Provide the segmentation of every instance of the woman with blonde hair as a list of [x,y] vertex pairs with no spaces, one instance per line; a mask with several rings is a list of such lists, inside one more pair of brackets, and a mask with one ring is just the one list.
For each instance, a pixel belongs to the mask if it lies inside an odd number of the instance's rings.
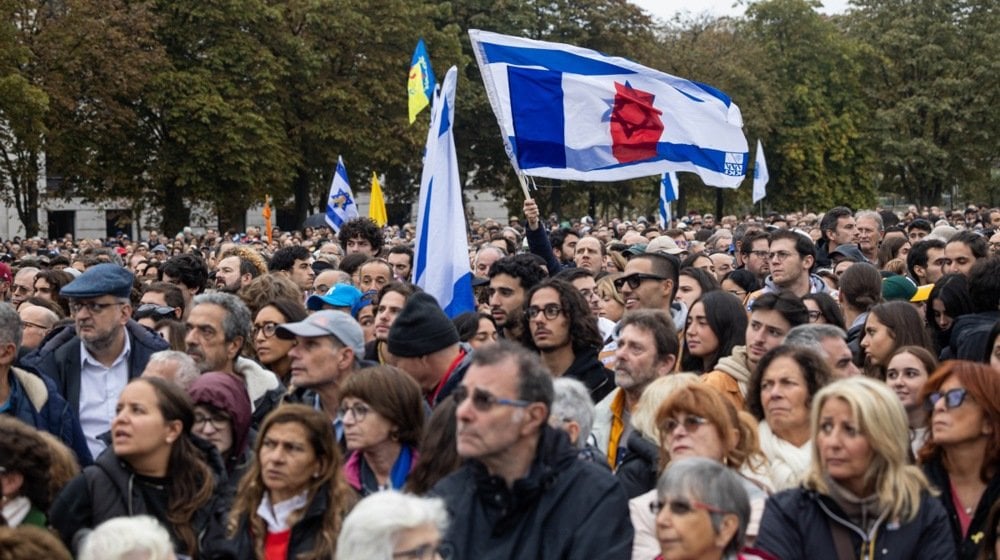
[[336,545],[343,520],[356,498],[342,475],[342,460],[331,423],[325,414],[305,405],[291,404],[278,407],[266,417],[260,429],[255,448],[255,460],[240,482],[237,494],[227,519],[209,528],[205,558],[230,558],[266,560],[307,559],[311,560],[328,559],[336,555]]
[[908,463],[909,443],[907,419],[902,404],[885,383],[859,376],[834,382],[816,393],[811,413],[812,461],[802,486],[773,495],[767,504],[756,543],[759,549],[783,560],[811,559],[873,558],[877,552],[880,558],[930,559],[955,558],[955,543],[950,537],[945,510],[933,496],[934,490],[920,469]]

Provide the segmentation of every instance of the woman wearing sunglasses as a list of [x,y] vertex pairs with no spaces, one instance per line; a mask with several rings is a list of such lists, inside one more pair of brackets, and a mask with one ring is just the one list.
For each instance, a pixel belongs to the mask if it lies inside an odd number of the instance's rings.
[[922,393],[930,410],[930,436],[918,455],[928,479],[940,490],[939,499],[947,511],[952,536],[962,560],[973,560],[980,552],[989,511],[1000,499],[1000,376],[987,365],[965,361],[947,361],[935,371],[925,385]]
[[421,389],[413,378],[401,370],[391,366],[377,366],[361,370],[350,376],[343,386],[339,416],[343,421],[344,437],[348,452],[344,467],[344,474],[349,484],[362,496],[389,489],[402,489],[418,458],[417,450],[422,434],[425,415]]
[[753,560],[762,558],[750,550],[744,548],[744,541],[751,514],[750,502],[742,481],[732,470],[714,460],[696,457],[678,460],[668,467],[658,483],[656,499],[649,508],[656,514],[656,531],[661,553],[657,560]]
[[906,416],[900,401],[885,384],[869,378],[857,376],[834,382],[816,393],[811,413],[811,464],[801,486],[773,495],[766,505],[756,543],[759,549],[782,560],[901,559],[955,559],[955,544],[949,537],[945,513],[928,480],[918,467],[909,464],[909,442]]

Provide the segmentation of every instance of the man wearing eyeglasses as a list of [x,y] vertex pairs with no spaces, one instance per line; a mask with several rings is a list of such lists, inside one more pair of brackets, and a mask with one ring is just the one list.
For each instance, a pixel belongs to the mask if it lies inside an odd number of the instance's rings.
[[458,455],[466,461],[456,472],[437,483],[432,492],[445,500],[451,521],[445,540],[455,550],[455,557],[481,560],[519,558],[630,558],[633,534],[624,490],[606,469],[579,459],[566,434],[547,425],[554,393],[550,374],[535,355],[513,342],[502,341],[476,351],[466,376],[455,391]]
[[39,269],[34,267],[21,268],[16,274],[11,289],[11,304],[17,309],[22,302],[33,296],[35,292],[34,285],[35,278],[39,272]]
[[595,315],[591,313],[587,302],[573,285],[561,279],[548,279],[529,291],[524,317],[526,322],[525,331],[531,334],[526,341],[528,348],[537,352],[553,376],[574,378],[584,383],[596,404],[614,389],[613,373],[600,362],[598,354],[604,340],[598,328]]
[[133,274],[118,264],[104,263],[89,267],[84,273],[62,288],[60,295],[69,298],[75,324],[53,332],[43,345],[24,358],[23,364],[45,374],[55,382],[57,388],[77,413],[92,456],[96,458],[107,445],[99,437],[110,429],[119,394],[130,379],[141,375],[151,355],[169,347],[167,341],[132,320],[130,297],[133,284]]
[[769,248],[769,260],[770,274],[765,280],[763,288],[752,293],[747,300],[748,311],[756,299],[765,294],[787,291],[800,298],[810,293],[827,293],[836,299],[836,295],[820,277],[810,272],[816,261],[816,247],[808,237],[791,230],[781,230],[772,233]]

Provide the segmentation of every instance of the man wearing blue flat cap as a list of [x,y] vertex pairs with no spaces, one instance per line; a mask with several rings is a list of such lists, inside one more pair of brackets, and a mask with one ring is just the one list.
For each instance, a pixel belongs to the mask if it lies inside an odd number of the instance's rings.
[[69,299],[75,325],[53,331],[37,350],[24,358],[23,364],[51,378],[60,392],[77,412],[92,455],[95,459],[107,445],[98,437],[110,429],[120,392],[131,378],[140,376],[151,355],[170,346],[165,340],[132,320],[130,297],[133,285],[133,274],[119,265],[108,263],[93,266],[60,290],[60,295]]

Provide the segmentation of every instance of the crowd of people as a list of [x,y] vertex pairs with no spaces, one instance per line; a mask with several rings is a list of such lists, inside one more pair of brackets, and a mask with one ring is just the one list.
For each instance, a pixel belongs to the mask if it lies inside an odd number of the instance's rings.
[[0,559],[387,559],[595,558],[652,560],[921,558],[1000,559],[1000,209],[974,208],[956,212],[911,208],[904,213],[833,208],[822,214],[716,217],[691,213],[663,228],[646,220],[543,219],[529,198],[520,217],[470,222],[469,259],[476,309],[450,318],[435,298],[412,283],[414,227],[384,227],[361,217],[332,230],[179,233],[171,239],[152,232],[143,240],[13,240],[2,244],[0,278]]

